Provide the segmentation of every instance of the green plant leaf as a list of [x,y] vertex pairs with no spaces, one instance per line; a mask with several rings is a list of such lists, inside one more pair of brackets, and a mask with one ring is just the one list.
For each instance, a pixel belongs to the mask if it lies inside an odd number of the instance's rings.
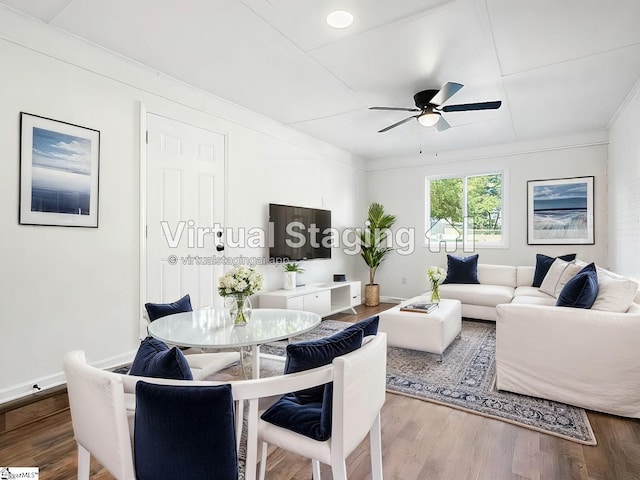
[[395,249],[387,245],[391,232],[391,228],[394,224],[396,220],[396,215],[385,214],[384,208],[380,203],[374,202],[369,206],[366,227],[363,229],[351,229],[354,231],[361,250],[361,256],[370,270],[370,284],[375,283],[375,274],[378,268],[388,254],[388,253]]
[[286,263],[284,266],[285,271],[290,272],[304,273],[305,270],[298,265],[300,264],[294,263]]

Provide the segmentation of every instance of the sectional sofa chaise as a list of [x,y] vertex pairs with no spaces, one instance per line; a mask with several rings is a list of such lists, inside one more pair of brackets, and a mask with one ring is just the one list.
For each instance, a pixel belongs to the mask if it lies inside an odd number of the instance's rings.
[[[497,389],[558,401],[607,413],[640,419],[640,296],[636,282],[597,267],[598,295],[591,309],[556,306],[557,296],[571,276],[569,269],[560,274],[551,267],[539,287],[532,286],[537,267],[477,264],[477,284],[447,283],[440,285],[440,297],[461,300],[463,317],[496,321],[497,336],[496,357]],[[587,264],[579,262],[563,262],[572,265],[573,274]]]

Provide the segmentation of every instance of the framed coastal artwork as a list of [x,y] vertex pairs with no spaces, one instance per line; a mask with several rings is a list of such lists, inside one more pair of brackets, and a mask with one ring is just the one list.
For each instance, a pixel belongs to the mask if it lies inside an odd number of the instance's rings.
[[528,244],[534,245],[551,244],[594,244],[594,176],[583,177],[528,181]]
[[22,112],[20,124],[21,139],[20,154],[20,203],[19,224],[89,227],[98,228],[98,193],[99,169],[100,132],[93,129]]

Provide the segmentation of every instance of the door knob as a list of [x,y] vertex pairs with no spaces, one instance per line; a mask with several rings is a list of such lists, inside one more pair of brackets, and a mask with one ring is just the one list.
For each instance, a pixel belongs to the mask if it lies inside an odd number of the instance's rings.
[[[219,245],[217,242],[216,246],[216,250],[221,253],[224,249],[224,245],[220,243]],[[222,238],[223,234],[222,231],[217,231],[216,234],[217,238]]]

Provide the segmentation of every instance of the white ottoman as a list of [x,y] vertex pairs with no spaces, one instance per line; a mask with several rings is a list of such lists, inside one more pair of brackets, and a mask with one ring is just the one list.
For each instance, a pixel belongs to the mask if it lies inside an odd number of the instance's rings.
[[429,302],[430,297],[416,297],[406,301],[399,305],[383,312],[379,313],[379,330],[386,333],[388,345],[404,348],[423,351],[441,355],[452,342],[461,333],[461,301],[451,299],[442,299],[437,309],[427,314],[423,313],[400,311],[401,307],[410,303]]

